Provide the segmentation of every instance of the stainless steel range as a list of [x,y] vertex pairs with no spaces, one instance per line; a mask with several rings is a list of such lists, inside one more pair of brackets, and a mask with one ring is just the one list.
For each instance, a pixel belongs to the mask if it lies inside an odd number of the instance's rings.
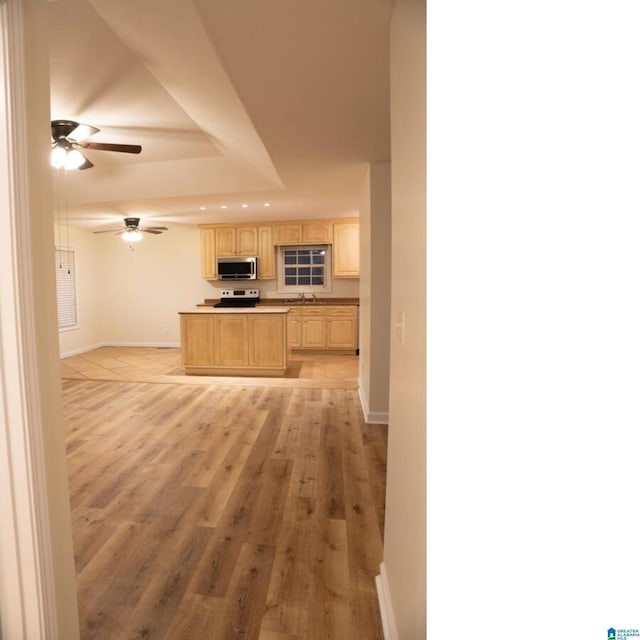
[[260,300],[259,289],[225,289],[221,291],[220,302],[213,305],[215,307],[226,307],[230,308],[235,307],[254,307]]

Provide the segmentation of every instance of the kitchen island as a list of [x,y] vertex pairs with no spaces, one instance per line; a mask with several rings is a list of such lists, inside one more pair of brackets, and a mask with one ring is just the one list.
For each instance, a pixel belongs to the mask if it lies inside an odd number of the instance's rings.
[[287,315],[291,308],[286,306],[270,306],[246,308],[218,308],[206,306],[180,312],[181,350],[182,364],[187,374],[195,375],[256,376],[283,376],[288,366]]

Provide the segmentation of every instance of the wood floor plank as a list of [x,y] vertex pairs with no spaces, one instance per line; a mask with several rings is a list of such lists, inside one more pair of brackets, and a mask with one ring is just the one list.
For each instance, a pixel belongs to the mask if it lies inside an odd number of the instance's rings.
[[311,597],[309,603],[309,616],[306,637],[310,640],[328,640],[338,638],[354,638],[354,626],[351,618],[350,601],[349,572],[347,554],[347,539],[346,524],[345,520],[321,520],[321,525],[317,531],[314,548],[314,555],[311,569],[313,576]]
[[101,510],[81,507],[73,511],[72,525],[75,567],[77,573],[81,573],[86,566],[115,532],[118,527],[117,523],[105,519]]
[[197,528],[188,531],[176,529],[162,532],[161,543],[157,548],[152,571],[140,599],[127,622],[127,627],[131,630],[127,638],[156,638],[160,640],[164,638],[175,617],[192,578],[194,569],[200,561],[202,553],[212,535],[212,530],[205,528]]
[[167,640],[175,640],[214,639],[213,630],[222,618],[224,614],[225,600],[221,598],[207,597],[192,593],[186,593],[175,613],[174,618],[169,627],[165,636]]
[[264,545],[255,545],[246,543],[242,546],[229,591],[229,595],[226,600],[226,606],[219,632],[214,635],[222,640],[236,640],[246,638],[258,638],[268,587],[268,583],[274,556],[274,548]]
[[289,519],[284,524],[278,541],[261,630],[276,632],[302,638],[306,636],[308,621],[308,604],[311,600],[312,578],[310,570],[311,551],[310,540],[312,530]]

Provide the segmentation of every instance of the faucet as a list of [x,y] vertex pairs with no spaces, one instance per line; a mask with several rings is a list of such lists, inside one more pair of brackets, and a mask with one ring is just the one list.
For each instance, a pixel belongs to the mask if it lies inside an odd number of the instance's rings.
[[298,297],[301,301],[303,305],[305,302],[305,293],[303,292],[298,294]]
[[316,297],[315,293],[310,294],[312,295],[312,299],[315,304],[317,298]]

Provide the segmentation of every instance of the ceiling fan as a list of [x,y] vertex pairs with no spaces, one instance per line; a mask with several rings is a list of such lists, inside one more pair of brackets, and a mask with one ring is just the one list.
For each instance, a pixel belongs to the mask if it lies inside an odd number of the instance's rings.
[[138,241],[142,239],[142,232],[154,234],[160,234],[169,228],[163,226],[145,227],[139,227],[140,218],[134,217],[125,217],[124,220],[125,226],[114,229],[95,231],[92,233],[115,233],[122,236],[125,241]]
[[81,170],[90,168],[94,166],[77,148],[138,154],[142,151],[141,145],[121,144],[85,141],[88,138],[101,130],[90,125],[82,124],[69,120],[52,120],[51,125],[52,148],[51,157],[51,163],[55,168],[76,169]]

